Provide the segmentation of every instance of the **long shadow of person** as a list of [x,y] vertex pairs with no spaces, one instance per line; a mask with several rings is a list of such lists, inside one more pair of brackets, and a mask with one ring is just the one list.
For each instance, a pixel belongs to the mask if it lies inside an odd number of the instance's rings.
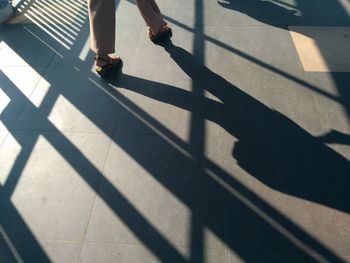
[[268,107],[239,89],[203,65],[199,64],[191,54],[181,48],[170,43],[164,47],[172,58],[193,81],[198,86],[208,91],[222,101],[217,108],[219,117],[218,124],[239,140],[234,147],[232,153],[238,164],[250,174],[266,184],[282,192],[344,211],[349,213],[350,209],[349,178],[350,162],[323,144],[290,119],[277,111]]
[[[115,99],[131,110],[132,114],[127,113],[121,122],[133,123],[126,129],[122,129],[112,139],[171,193],[191,210],[191,256],[195,262],[202,262],[206,240],[203,229],[208,229],[220,239],[237,255],[247,262],[318,262],[308,251],[313,251],[331,262],[343,262],[332,251],[324,247],[317,239],[310,237],[307,233],[237,180],[238,174],[230,175],[210,160],[202,157],[196,145],[182,141],[141,109],[121,94],[115,87],[121,87],[192,112],[194,116],[215,122],[239,140],[232,150],[232,156],[244,170],[265,184],[285,193],[305,199],[349,213],[349,193],[344,176],[349,169],[349,162],[344,158],[325,146],[288,118],[258,101],[210,70],[195,59],[193,55],[170,42],[164,45],[165,49],[180,68],[192,79],[193,85],[197,90],[205,90],[217,97],[220,102],[200,95],[204,92],[191,92],[172,86],[120,73],[112,75],[105,88]],[[109,203],[118,206],[117,200],[110,199]],[[134,225],[140,225],[135,218]],[[142,132],[132,132],[142,128]],[[202,129],[201,137],[206,131]]]
[[177,64],[192,80],[195,86],[209,92],[219,99],[222,103],[204,97],[198,98],[192,93],[168,85],[146,82],[148,89],[137,88],[146,80],[141,80],[131,76],[123,77],[127,88],[156,99],[190,111],[199,110],[198,114],[209,120],[216,122],[238,140],[232,151],[232,156],[244,170],[265,184],[279,191],[346,212],[350,212],[350,206],[349,177],[350,165],[349,161],[322,143],[319,139],[314,137],[290,119],[277,111],[272,109],[255,99],[196,61],[192,54],[181,48],[176,46],[170,42],[163,46]]

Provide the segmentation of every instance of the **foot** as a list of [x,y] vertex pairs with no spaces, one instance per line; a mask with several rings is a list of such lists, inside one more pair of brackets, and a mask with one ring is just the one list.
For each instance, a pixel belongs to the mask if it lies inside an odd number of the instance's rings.
[[96,55],[95,60],[96,60],[95,67],[97,73],[101,76],[105,75],[107,73],[109,69],[114,68],[122,64],[122,60],[121,58],[117,56],[101,55]]
[[166,24],[162,26],[157,33],[153,33],[151,29],[149,29],[149,37],[152,42],[156,42],[163,39],[168,39],[172,37],[172,29]]

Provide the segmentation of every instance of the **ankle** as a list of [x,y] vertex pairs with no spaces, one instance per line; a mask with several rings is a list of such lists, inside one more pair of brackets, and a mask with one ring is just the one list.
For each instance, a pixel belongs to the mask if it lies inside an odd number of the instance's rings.
[[107,54],[96,54],[96,60],[101,59],[108,59],[110,56]]

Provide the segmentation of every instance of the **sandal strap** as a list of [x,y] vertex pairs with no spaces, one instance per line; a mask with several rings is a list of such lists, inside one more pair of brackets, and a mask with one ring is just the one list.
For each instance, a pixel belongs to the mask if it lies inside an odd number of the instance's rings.
[[103,61],[107,63],[115,63],[117,61],[122,60],[118,57],[116,58],[106,57],[108,58],[104,57],[99,57],[97,54],[94,58],[95,60],[99,60]]
[[171,34],[171,29],[167,24],[162,26],[157,34],[152,34],[151,30],[149,30],[149,38],[153,41],[154,41],[163,36],[164,35]]

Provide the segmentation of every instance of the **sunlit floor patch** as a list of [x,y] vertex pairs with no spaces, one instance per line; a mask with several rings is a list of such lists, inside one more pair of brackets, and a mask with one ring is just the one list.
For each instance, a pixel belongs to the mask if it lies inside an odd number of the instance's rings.
[[295,27],[289,27],[292,38],[300,59],[305,71],[322,72],[350,72],[350,27],[313,27],[297,26]]

